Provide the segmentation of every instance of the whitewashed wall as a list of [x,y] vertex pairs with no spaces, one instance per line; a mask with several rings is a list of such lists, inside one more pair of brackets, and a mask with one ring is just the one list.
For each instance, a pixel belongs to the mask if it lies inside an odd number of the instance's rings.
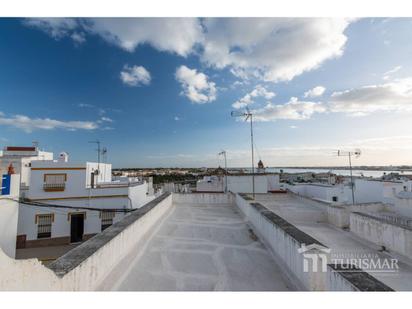
[[352,233],[377,245],[384,246],[389,249],[408,257],[412,257],[412,229],[389,223],[382,220],[372,218],[366,215],[355,213],[350,213],[350,229]]
[[[228,191],[235,193],[252,193],[253,183],[253,176],[229,176],[227,182],[228,187]],[[255,193],[267,193],[268,189],[268,181],[266,175],[255,175]]]
[[85,291],[98,290],[104,282],[104,280],[119,263],[124,263],[124,259],[129,255],[132,250],[138,251],[140,246],[143,246],[148,234],[156,224],[166,213],[172,209],[172,197],[169,195],[142,217],[127,227],[112,239],[106,243],[74,269],[62,277],[57,276],[54,272],[42,265],[37,259],[15,260],[6,255],[0,249],[0,290],[7,291],[13,290],[24,291],[48,291],[52,290],[69,291]]
[[[254,208],[250,206],[248,201],[244,200],[241,196],[236,195],[236,204],[252,225],[255,233],[259,236],[272,252],[280,263],[285,273],[296,286],[299,289],[314,291],[321,291],[326,289],[325,274],[321,272],[304,272],[303,267],[304,266],[303,255],[298,252],[298,249],[302,247],[298,242],[279,227],[269,221]],[[319,266],[321,262],[319,258],[318,264]]]
[[397,213],[403,216],[407,217],[412,218],[412,192],[408,191],[410,192],[399,192],[394,200],[394,208]]
[[173,202],[180,204],[207,204],[211,205],[212,204],[230,204],[234,202],[234,197],[232,194],[216,193],[201,193],[185,194],[181,194],[173,193]]
[[293,185],[288,185],[287,188],[291,191],[297,194],[307,197],[329,202],[332,202],[335,195],[338,199],[338,203],[347,203],[347,198],[345,192],[344,185],[335,185],[335,186],[323,184],[313,184],[307,183],[299,184],[297,183]]
[[19,193],[19,180],[20,176],[17,174],[11,176],[11,186],[10,195],[0,195],[0,248],[10,257],[14,258],[16,253],[16,241],[18,221],[18,211],[19,213],[18,203],[10,199],[18,199]]

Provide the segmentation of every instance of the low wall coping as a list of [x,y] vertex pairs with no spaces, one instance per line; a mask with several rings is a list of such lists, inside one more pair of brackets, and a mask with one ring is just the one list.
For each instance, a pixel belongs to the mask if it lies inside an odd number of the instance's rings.
[[259,203],[250,203],[250,205],[256,209],[267,219],[278,226],[286,233],[294,239],[300,244],[304,244],[308,245],[312,244],[316,244],[327,247],[321,243],[317,240],[311,236],[299,229],[294,225],[268,209],[264,206]]
[[62,277],[75,268],[109,242],[122,232],[129,226],[134,223],[168,197],[171,193],[166,192],[148,203],[132,212],[121,220],[115,223],[106,229],[65,254],[53,262],[48,265],[48,268],[55,272],[56,275]]
[[[281,229],[287,234],[297,241],[300,245],[305,244],[305,245],[316,244],[327,247],[320,242],[306,233],[299,229],[294,225],[289,222],[276,214],[261,204],[259,203],[248,203],[253,207],[265,217],[269,221],[276,225]],[[246,200],[243,195],[239,194],[239,195]]]
[[349,264],[327,264],[334,272],[336,272],[358,289],[360,291],[394,291],[394,290],[374,277],[353,265]]
[[359,216],[368,218],[379,222],[394,226],[405,229],[411,231],[412,231],[412,227],[405,225],[400,223],[394,222],[388,219],[375,216],[374,216],[370,214],[359,212],[352,212],[351,214],[357,215]]

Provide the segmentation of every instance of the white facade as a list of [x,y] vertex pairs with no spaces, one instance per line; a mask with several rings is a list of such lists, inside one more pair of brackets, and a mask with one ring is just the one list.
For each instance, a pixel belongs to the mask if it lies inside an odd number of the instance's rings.
[[[404,190],[404,186],[411,186],[407,182],[395,181],[385,181],[373,179],[355,179],[354,192],[356,204],[373,203],[395,204],[396,194]],[[286,186],[290,191],[303,196],[329,202],[336,202],[342,204],[352,204],[352,192],[349,184],[335,184],[335,185],[319,183],[294,183],[296,184]]]
[[412,218],[412,192],[410,191],[402,191],[398,193],[397,194],[395,200],[394,207],[397,214],[411,218]]
[[[225,182],[227,177],[227,191],[235,193],[253,193],[253,179],[252,175],[231,175],[227,176],[205,176],[202,180],[197,181],[196,192],[224,192],[226,183]],[[278,174],[261,174],[254,176],[255,182],[255,193],[266,193],[270,191],[276,191],[280,189],[280,183]]]
[[[138,208],[155,198],[151,182],[143,181],[136,178],[119,177],[113,181],[111,174],[111,164],[88,162],[81,164],[74,164],[60,159],[59,161],[33,161],[31,167],[30,186],[23,196],[31,203],[36,203],[57,205],[57,207],[38,207],[21,203],[20,207],[18,231],[19,239],[30,246],[45,245],[49,245],[51,240],[57,240],[52,244],[66,244],[72,233],[71,219],[73,215],[81,215],[83,219],[83,234],[86,238],[102,231],[103,225],[102,213],[105,216],[104,209],[111,210],[115,209],[124,210]],[[52,215],[52,220],[50,237],[39,238],[39,220],[40,215]],[[111,224],[120,220],[128,213],[111,211],[109,216],[113,216]],[[87,208],[100,209],[96,211],[81,208]],[[64,208],[58,206],[67,206],[72,208]]]
[[[10,257],[14,258],[16,251],[16,240],[18,220],[19,204],[14,200],[17,200],[19,195],[19,181],[20,175],[16,174],[11,176],[10,194],[6,195],[0,195],[0,248]],[[1,186],[1,179],[0,177],[0,188]]]
[[30,165],[32,161],[43,160],[53,160],[53,153],[49,152],[41,151],[36,147],[10,147],[5,147],[0,158],[0,175],[6,174],[8,170],[9,165],[12,164],[14,168],[15,173],[21,175],[21,182],[20,180],[22,186],[29,186],[30,174]]

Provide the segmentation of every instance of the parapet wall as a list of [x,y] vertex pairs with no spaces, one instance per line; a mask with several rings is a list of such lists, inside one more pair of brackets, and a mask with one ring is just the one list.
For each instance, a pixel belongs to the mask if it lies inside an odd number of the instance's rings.
[[145,239],[153,227],[172,207],[172,197],[169,192],[164,194],[153,200],[124,218],[107,229],[64,255],[49,265],[49,269],[42,265],[37,259],[15,260],[8,257],[0,250],[0,290],[21,290],[31,291],[38,290],[47,291],[51,290],[70,291],[82,291],[97,290],[105,279],[117,265],[123,261],[130,251],[143,245]]
[[412,228],[408,226],[404,226],[369,214],[354,212],[350,214],[350,230],[359,237],[365,239],[378,245],[383,246],[388,249],[410,258],[412,255]]
[[[259,203],[255,203],[239,194],[236,194],[236,204],[248,220],[253,227],[254,231],[269,248],[275,256],[280,265],[285,271],[291,282],[295,284],[297,289],[316,291],[389,291],[391,289],[375,278],[359,269],[355,269],[351,272],[344,272],[343,267],[327,265],[326,269],[320,268],[321,265],[325,265],[321,254],[330,250],[321,243],[265,207]],[[308,265],[308,260],[305,261],[304,252],[316,253],[311,255],[313,268]],[[298,250],[305,246],[310,247],[315,244],[315,250],[310,250],[300,253]],[[317,270],[315,265],[318,265]]]
[[[325,281],[325,277],[322,272],[304,271],[304,256],[297,251],[305,244],[315,244],[328,249],[315,239],[300,230],[279,216],[269,210],[259,203],[250,203],[244,199],[241,195],[236,195],[236,204],[247,218],[254,228],[255,233],[259,235],[263,241],[280,261],[282,266],[286,267],[286,274],[298,289],[310,290],[315,291],[326,290]],[[319,258],[318,265],[322,264]]]
[[229,193],[225,194],[226,193],[192,193],[188,194],[180,193],[173,193],[173,203],[182,204],[210,204],[208,205],[215,204],[230,204],[234,203],[234,195]]
[[339,265],[329,264],[327,274],[327,285],[330,291],[394,291],[392,289],[375,278],[369,274],[357,268],[347,264],[343,265]]

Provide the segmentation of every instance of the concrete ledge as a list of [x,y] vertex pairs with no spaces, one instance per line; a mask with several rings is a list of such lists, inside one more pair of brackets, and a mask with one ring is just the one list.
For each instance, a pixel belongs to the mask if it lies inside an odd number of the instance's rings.
[[91,291],[100,289],[103,282],[108,285],[113,284],[104,280],[118,265],[127,263],[127,256],[138,254],[138,250],[144,246],[150,232],[172,207],[172,197],[169,193],[165,193],[124,218],[112,226],[61,257],[47,267],[41,264],[37,259],[17,260],[7,257],[0,248],[0,290],[23,291]]
[[250,203],[251,206],[261,213],[264,217],[277,226],[299,243],[300,245],[307,244],[317,244],[326,247],[321,243],[309,235],[299,229],[295,226],[273,212],[269,210],[265,207],[259,203]]
[[[292,224],[271,211],[259,203],[249,203],[239,193],[236,197],[236,204],[248,220],[253,227],[254,231],[270,250],[281,267],[291,283],[299,290],[321,291],[326,289],[325,284],[325,272],[309,270],[310,271],[304,271],[304,256],[297,251],[302,248],[303,244],[308,245],[316,244],[327,249],[324,245]],[[321,259],[317,258],[317,265],[321,265]]]
[[215,192],[211,193],[203,192],[198,192],[196,193],[173,193],[173,203],[180,204],[205,204],[209,205],[220,204],[233,204],[234,198],[232,194],[228,193],[223,193]]
[[392,221],[384,218],[379,218],[369,214],[357,212],[350,213],[350,231],[359,237],[375,244],[379,246],[383,246],[388,249],[398,253],[410,259],[412,255],[412,228]]
[[127,228],[141,218],[162,201],[168,197],[171,193],[165,193],[126,216],[120,221],[114,224],[102,232],[93,237],[67,253],[55,261],[51,263],[48,267],[52,270],[59,276],[63,276],[75,268],[101,248],[106,244],[112,240]]
[[[369,274],[357,269],[350,273],[344,271],[344,266],[334,269],[330,266],[326,268],[325,259],[325,254],[329,249],[317,240],[304,232],[286,220],[259,203],[249,203],[239,193],[236,197],[236,204],[250,222],[253,227],[254,231],[271,250],[275,257],[285,271],[291,282],[295,284],[298,289],[314,291],[323,291],[327,290],[338,291],[380,291],[393,290]],[[304,256],[306,253],[311,258],[313,268],[309,266],[309,262]],[[324,265],[321,270],[320,265]]]
[[[344,285],[348,284],[350,285],[348,290],[361,291],[374,291],[378,292],[391,291],[395,291],[371,275],[352,265],[347,264],[339,265],[332,264],[328,264],[328,271],[332,274],[339,274],[339,276],[345,280]],[[343,285],[341,284],[337,290],[342,290]],[[333,290],[337,285],[329,287]]]
[[359,216],[364,217],[380,222],[391,225],[401,228],[411,231],[412,231],[412,227],[408,226],[409,225],[404,225],[400,223],[395,222],[388,219],[375,216],[371,214],[359,212],[353,212],[354,215],[358,215]]

